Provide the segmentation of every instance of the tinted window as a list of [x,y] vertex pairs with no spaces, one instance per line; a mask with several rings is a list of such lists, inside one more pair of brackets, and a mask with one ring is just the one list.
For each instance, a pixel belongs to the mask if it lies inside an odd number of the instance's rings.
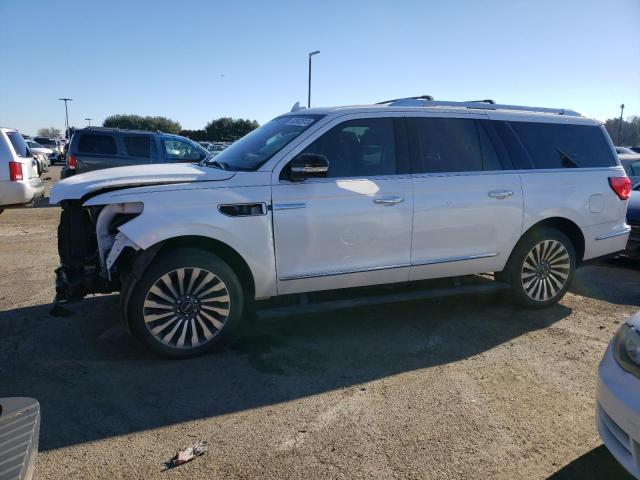
[[54,140],[49,138],[43,137],[35,137],[34,140],[38,143],[45,146],[55,146],[56,144]]
[[477,121],[470,119],[442,118],[415,118],[416,135],[419,143],[419,153],[414,169],[415,173],[461,172],[502,169],[494,147],[484,128],[479,128]]
[[606,167],[617,165],[615,159],[600,127],[595,126],[524,122],[509,122],[515,132],[528,152],[535,167],[540,169]]
[[184,140],[171,138],[166,138],[162,141],[164,142],[167,158],[172,161],[181,162],[190,162],[199,161],[203,159],[205,155],[196,145]]
[[7,135],[16,153],[20,157],[28,157],[28,148],[26,143],[24,139],[20,133],[14,131],[12,132],[6,132],[6,136]]
[[114,137],[103,135],[83,134],[80,138],[78,146],[78,152],[83,153],[112,155],[117,153]]
[[151,147],[150,137],[146,135],[141,136],[134,136],[124,137],[124,142],[128,155],[138,157],[150,158],[150,145]]
[[324,134],[305,149],[303,153],[311,153],[323,155],[329,160],[329,168],[327,176],[332,178],[343,177],[357,177],[383,175],[391,175],[396,173],[396,157],[393,122],[392,118],[377,118],[375,119],[362,119],[347,121],[333,128]]

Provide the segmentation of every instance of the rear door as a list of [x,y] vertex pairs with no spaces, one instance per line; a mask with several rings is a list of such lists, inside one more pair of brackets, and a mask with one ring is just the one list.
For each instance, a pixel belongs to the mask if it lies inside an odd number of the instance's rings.
[[156,156],[154,152],[155,150],[155,143],[150,134],[125,134],[121,137],[125,154],[128,159],[128,164],[131,165],[152,163],[152,159]]
[[511,251],[521,235],[523,216],[523,198],[520,177],[511,168],[502,146],[486,118],[480,115],[469,115],[461,118],[443,116],[425,117],[411,117],[407,119],[411,149],[414,196],[414,219],[411,255],[411,280],[461,275],[502,270]]

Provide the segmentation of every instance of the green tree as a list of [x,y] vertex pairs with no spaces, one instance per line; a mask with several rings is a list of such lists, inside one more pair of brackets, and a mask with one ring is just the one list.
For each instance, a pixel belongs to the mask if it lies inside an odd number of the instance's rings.
[[209,140],[216,141],[224,141],[231,142],[235,141],[259,127],[259,123],[255,120],[241,119],[235,119],[228,117],[224,117],[212,121],[207,124],[204,129]]
[[208,140],[207,132],[203,129],[199,130],[180,130],[179,135],[186,137],[194,141],[204,141]]
[[[622,121],[622,129],[620,130],[620,118],[609,119],[605,122],[605,126],[614,144],[620,146],[635,146],[640,145],[640,116],[634,116]],[[621,135],[619,140],[619,131]]]
[[61,130],[53,127],[48,127],[50,128],[42,128],[37,131],[37,136],[44,137],[53,138],[62,136],[61,135]]
[[144,116],[124,114],[116,114],[108,117],[104,120],[103,125],[105,127],[154,131],[177,134],[182,130],[180,123],[165,117],[159,116]]

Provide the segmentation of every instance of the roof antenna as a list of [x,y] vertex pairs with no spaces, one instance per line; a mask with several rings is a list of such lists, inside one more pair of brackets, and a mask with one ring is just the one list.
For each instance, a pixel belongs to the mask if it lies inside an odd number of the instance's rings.
[[305,107],[301,106],[299,101],[297,101],[293,106],[291,110],[291,112],[294,112],[303,109],[305,109]]

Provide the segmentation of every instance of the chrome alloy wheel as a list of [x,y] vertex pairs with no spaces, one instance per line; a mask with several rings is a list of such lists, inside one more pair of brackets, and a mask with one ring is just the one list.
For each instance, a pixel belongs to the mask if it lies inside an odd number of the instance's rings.
[[543,302],[552,299],[563,289],[567,282],[571,266],[571,259],[568,251],[561,242],[554,240],[545,240],[535,245],[525,258],[521,272],[521,280],[524,291],[533,300]]
[[183,267],[165,274],[156,281],[146,295],[143,307],[143,317],[148,331],[160,342],[173,348],[185,349],[197,347],[208,342],[224,328],[230,312],[230,297],[225,283],[213,273],[204,269],[193,267]]

